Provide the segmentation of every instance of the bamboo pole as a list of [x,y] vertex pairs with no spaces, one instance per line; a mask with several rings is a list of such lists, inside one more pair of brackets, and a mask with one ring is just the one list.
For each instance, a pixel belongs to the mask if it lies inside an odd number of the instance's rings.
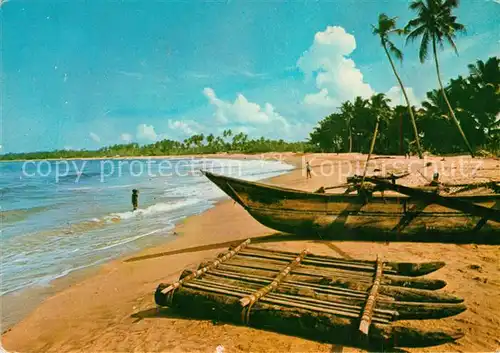
[[[317,259],[309,258],[309,256],[300,263],[303,265],[310,265],[322,267],[345,268],[354,271],[363,272],[374,271],[375,266],[373,266],[362,264],[351,263],[344,261],[342,262],[333,260]],[[237,255],[240,256],[255,257],[267,259],[273,259],[286,261],[290,260],[291,256],[288,257],[284,255],[274,254],[270,252],[250,250],[244,249],[246,250],[241,252]],[[393,270],[392,268],[387,266],[384,270],[384,273],[388,273],[397,274],[397,271]]]
[[181,279],[167,287],[161,291],[162,294],[166,294],[182,285],[182,284],[203,274],[207,272],[208,270],[216,267],[223,262],[228,260],[249,244],[252,240],[248,239],[221,257],[212,262],[210,265],[204,267]]
[[[346,278],[351,280],[358,279],[362,281],[371,283],[373,279],[373,271],[371,274],[367,272],[363,273],[349,271],[337,269],[318,267],[314,267],[301,264],[295,269],[294,274],[311,275],[321,275],[322,277],[335,278]],[[251,267],[256,267],[263,266],[263,268],[270,268],[274,270],[280,267],[276,264],[260,262],[256,262],[255,264],[247,264]],[[246,266],[247,262],[240,259],[236,259],[236,260],[228,264],[231,265]]]
[[[302,301],[313,303],[317,305],[329,308],[338,309],[344,312],[354,314],[358,317],[361,310],[362,309],[360,305],[355,305],[325,300],[320,300],[312,298],[294,295],[272,292],[274,293],[269,293],[264,297],[261,298],[262,302],[269,298],[281,299],[301,303]],[[236,292],[245,293],[253,293],[252,288],[244,288],[238,286],[225,283],[211,281],[205,279],[197,279],[188,283],[206,287],[207,290],[211,290],[211,288],[219,288],[230,291],[233,290]],[[383,317],[387,319],[391,319],[395,316],[397,316],[397,312],[389,310],[377,310],[377,317]],[[247,298],[245,297],[241,299]]]
[[[350,318],[355,318],[359,317],[359,311],[357,312],[346,310],[339,308],[329,308],[307,303],[308,304],[295,301],[278,298],[274,294],[270,297],[262,297],[260,301],[266,303],[275,304],[302,309],[342,316]],[[212,285],[206,283],[186,282],[183,287],[205,290],[212,292],[236,296],[241,296],[246,291],[244,290],[236,288],[231,288],[227,286],[221,286],[219,283]],[[389,324],[391,320],[377,316],[375,320],[379,323]]]
[[249,296],[241,299],[240,302],[243,307],[253,303],[258,300],[277,287],[290,272],[297,266],[298,266],[307,254],[308,252],[307,250],[303,250],[295,259],[278,274],[270,284],[258,290]]
[[[373,275],[362,276],[338,271],[327,271],[316,268],[305,268],[301,266],[294,270],[293,276],[302,276],[319,278],[318,281],[328,282],[337,280],[339,281],[344,280],[352,283],[353,281],[361,283],[370,284],[373,282]],[[280,269],[279,265],[264,263],[243,262],[239,261],[233,261],[224,266],[232,266],[247,269],[247,271],[258,270],[262,270],[275,272]]]
[[[363,260],[352,260],[319,255],[313,254],[308,254],[307,258],[303,260],[308,261],[312,260],[321,262],[359,266],[359,268],[365,268],[369,269],[374,270],[376,264],[375,261]],[[253,246],[249,246],[241,253],[261,253],[268,254],[271,256],[278,256],[280,255],[284,257],[287,256],[289,257],[296,256],[296,253],[279,250],[261,248]]]
[[364,182],[368,168],[369,162],[374,149],[375,144],[378,133],[378,130],[380,121],[380,117],[377,115],[376,123],[370,147],[369,154],[368,154],[363,173],[361,183],[361,189],[363,186]]
[[364,308],[359,329],[364,335],[368,335],[369,328],[372,321],[373,311],[381,282],[383,271],[383,263],[381,259],[377,259],[377,267],[374,281]]
[[[325,284],[335,286],[341,285],[350,289],[369,288],[373,282],[373,278],[363,279],[356,278],[332,272],[326,272],[318,270],[310,270],[301,268],[297,268],[292,275],[293,278],[299,278],[303,281],[320,284]],[[442,280],[390,275],[383,276],[382,283],[386,285],[390,285],[410,288],[435,290],[446,286],[446,282]],[[223,264],[221,268],[230,269],[237,272],[252,273],[258,271],[276,272],[280,268],[269,266],[256,265],[249,263],[239,263],[234,263]]]
[[[341,296],[345,296],[354,297],[362,299],[366,299],[366,293],[362,291],[358,291],[347,289],[348,288],[323,286],[309,283],[305,282],[295,281],[286,279],[283,283],[284,285],[313,290],[336,295]],[[254,281],[260,283],[269,283],[272,281],[272,277],[268,277],[246,274],[244,275],[240,273],[210,270],[207,274],[212,274],[218,276],[223,276],[234,279],[242,279],[248,281]]]
[[[418,289],[381,285],[379,288],[379,294],[377,298],[377,303],[386,303],[389,307],[393,304],[399,302],[405,302],[409,305],[413,303],[462,303],[463,299],[453,295],[445,293]],[[320,297],[324,295],[340,300],[361,302],[365,302],[368,295],[365,291],[358,291],[337,287],[330,287],[312,284],[305,282],[296,281],[285,279],[282,283],[276,290],[281,292],[281,288],[287,291],[296,292],[302,295],[308,295],[316,297]],[[250,282],[261,284],[267,284],[272,282],[272,277],[259,276],[255,275],[228,272],[221,270],[211,270],[207,272],[206,276],[212,276],[216,278]]]
[[[383,300],[377,295],[376,306],[373,310],[373,315],[391,320],[432,319],[448,317],[458,314],[466,310],[465,305],[457,303],[434,303],[402,302]],[[296,301],[300,303],[307,302],[320,306],[337,309],[346,312],[351,312],[355,314],[359,317],[366,302],[366,299],[333,296],[316,293],[298,293],[293,290],[296,288],[282,284],[272,292],[263,297],[259,302],[267,298],[271,298]],[[218,277],[213,278],[204,276],[203,278],[193,280],[189,283],[196,283],[209,286],[237,291],[249,294],[260,288],[258,285],[249,285],[241,281],[222,279]],[[248,309],[247,312],[243,311],[243,322],[248,322],[249,316]]]
[[[314,340],[339,344],[352,345],[360,348],[364,342],[359,342],[352,329],[359,317],[355,318],[348,318],[337,315],[276,304],[270,304],[259,301],[252,308],[252,319],[249,326]],[[192,318],[207,318],[229,323],[241,324],[241,319],[239,311],[235,309],[240,307],[239,302],[239,295],[230,294],[226,295],[215,295],[216,293],[203,290],[197,290],[183,286],[176,290],[174,304],[182,314]],[[425,331],[415,328],[373,323],[369,333],[370,351],[381,351],[393,346],[402,347],[418,347],[431,346],[455,340],[464,336],[448,330],[442,331]]]
[[[388,262],[384,264],[384,273],[388,274],[394,270],[394,274],[412,276],[417,276],[427,274],[435,271],[445,266],[445,262],[429,262],[417,263],[395,262]],[[352,259],[334,258],[329,256],[313,254],[308,254],[306,261],[312,260],[329,261],[342,264],[345,263],[350,264],[354,264],[362,266],[367,266],[373,270],[375,269],[376,261],[356,259]],[[254,246],[249,246],[245,248],[245,252],[250,251],[258,251],[267,252],[275,254],[280,254],[288,256],[295,256],[295,253],[281,250],[261,248]]]
[[[364,279],[372,283],[374,268],[370,274],[370,272],[360,271],[352,271],[334,268],[324,267],[320,266],[304,265],[301,263],[299,267],[293,272],[299,274],[311,274],[316,275],[320,274],[324,276],[329,276],[329,275],[341,277],[358,278]],[[226,264],[235,265],[250,265],[247,267],[257,267],[278,269],[284,264],[274,260],[269,261],[265,261],[265,259],[251,258],[246,258],[243,256],[237,256]]]

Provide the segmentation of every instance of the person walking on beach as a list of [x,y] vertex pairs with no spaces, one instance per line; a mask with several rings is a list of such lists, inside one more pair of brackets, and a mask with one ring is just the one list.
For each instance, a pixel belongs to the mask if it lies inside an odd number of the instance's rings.
[[306,177],[307,179],[312,178],[311,169],[311,167],[308,161],[306,163]]
[[138,206],[138,197],[139,191],[137,189],[133,189],[132,192],[132,201],[133,211],[137,210]]

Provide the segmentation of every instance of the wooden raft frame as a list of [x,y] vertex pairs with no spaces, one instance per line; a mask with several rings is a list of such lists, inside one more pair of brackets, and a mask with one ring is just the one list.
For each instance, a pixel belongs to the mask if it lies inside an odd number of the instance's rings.
[[383,270],[384,264],[378,257],[377,260],[376,271],[374,281],[372,286],[363,311],[359,328],[359,331],[363,334],[367,336],[371,323],[376,301],[378,294],[381,281],[383,274]]
[[358,346],[391,346],[394,342],[400,346],[414,347],[441,344],[462,337],[455,332],[410,329],[392,324],[398,320],[406,320],[450,317],[466,310],[463,299],[448,294],[432,292],[446,285],[444,281],[416,278],[441,268],[445,263],[418,263],[386,262],[377,257],[376,261],[337,258],[312,254],[305,250],[299,253],[247,246],[251,240],[246,240],[230,250],[219,255],[217,260],[201,263],[196,271],[186,269],[178,281],[171,284],[161,283],[155,292],[155,302],[160,306],[175,307],[190,316],[249,326],[321,341],[329,341]]

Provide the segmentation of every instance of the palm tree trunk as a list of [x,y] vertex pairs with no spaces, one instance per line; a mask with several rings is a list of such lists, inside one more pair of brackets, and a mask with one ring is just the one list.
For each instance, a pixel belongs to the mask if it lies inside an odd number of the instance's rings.
[[351,118],[349,117],[348,121],[348,125],[349,141],[349,153],[353,152],[352,151],[352,145],[353,147],[352,138],[351,122]]
[[377,117],[376,123],[375,127],[374,132],[371,143],[365,166],[363,173],[361,184],[361,186],[363,186],[367,171],[368,167],[368,164],[374,149],[375,144],[378,133],[380,119],[378,115]]
[[408,110],[413,127],[419,158],[422,159],[423,157],[417,128],[415,119],[411,105],[407,94],[403,84],[396,70],[395,66],[389,53],[386,47],[384,42],[381,43],[385,51],[391,65],[394,75],[395,75],[400,86],[407,104]]
[[473,159],[475,157],[473,150],[466,137],[462,129],[458,120],[455,115],[450,103],[448,99],[440,77],[440,72],[437,54],[436,45],[436,40],[433,36],[433,52],[436,68],[438,80],[442,94],[447,105],[451,116],[464,141],[469,152]]

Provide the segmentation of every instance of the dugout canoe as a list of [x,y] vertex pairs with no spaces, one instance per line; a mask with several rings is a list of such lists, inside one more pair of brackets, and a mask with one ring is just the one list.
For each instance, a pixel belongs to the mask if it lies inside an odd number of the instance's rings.
[[[252,217],[265,226],[282,232],[309,237],[316,237],[343,240],[378,241],[407,241],[500,244],[500,222],[466,213],[424,200],[395,193],[383,196],[375,195],[367,199],[359,195],[315,193],[291,189],[204,172],[205,176],[214,183],[236,202],[243,206]],[[500,208],[500,194],[461,195],[446,196],[446,200],[455,200],[495,209]]]

